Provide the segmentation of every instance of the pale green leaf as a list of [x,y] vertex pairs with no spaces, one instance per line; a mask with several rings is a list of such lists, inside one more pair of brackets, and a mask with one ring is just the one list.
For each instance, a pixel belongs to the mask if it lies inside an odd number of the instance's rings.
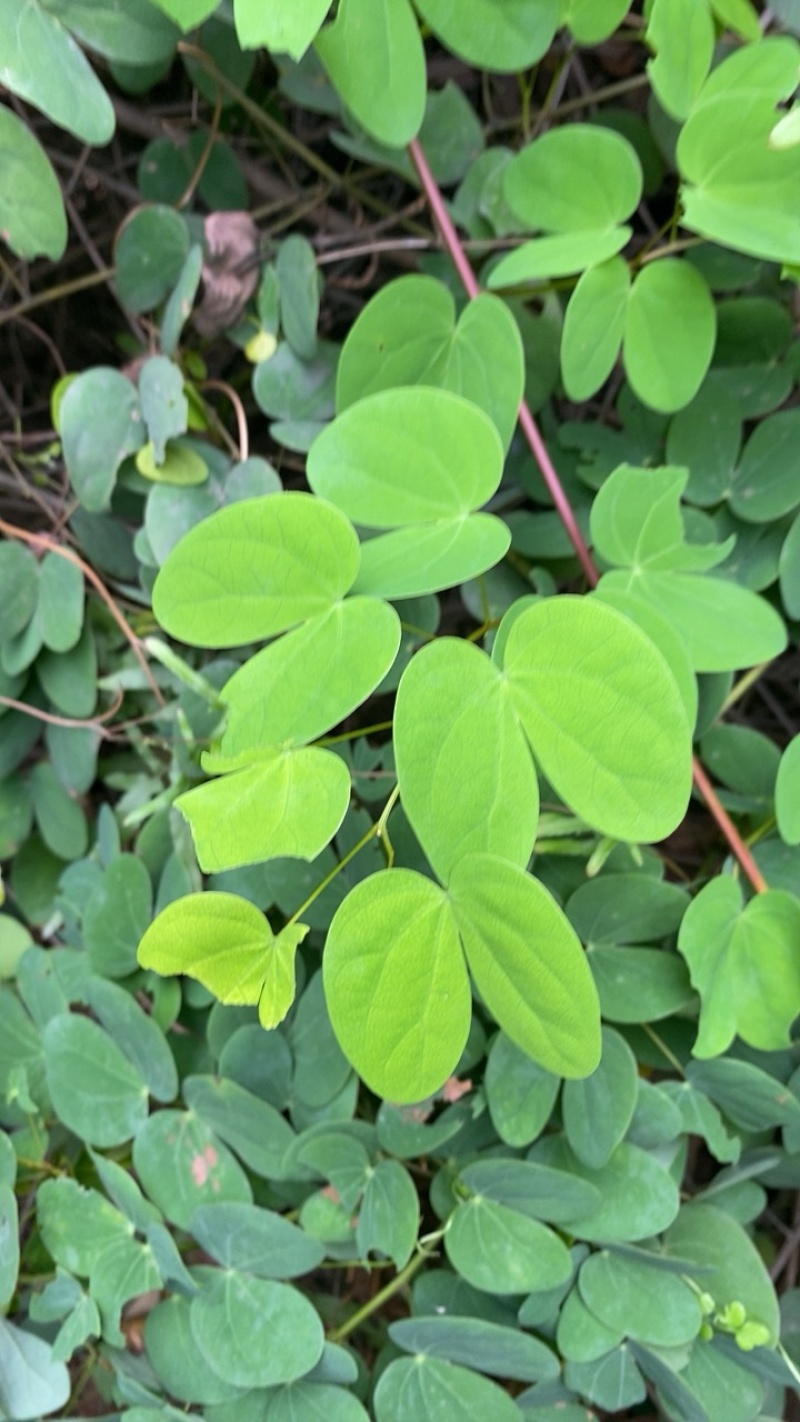
[[445,884],[461,858],[472,851],[487,851],[525,868],[532,852],[538,819],[539,797],[535,771],[502,677],[485,653],[465,642],[450,638],[433,642],[414,657],[401,678],[394,714],[395,753],[403,808],[436,874]]
[[[0,544],[0,641],[9,641],[23,631],[36,612],[39,596],[40,566],[33,554],[23,543],[7,540]],[[15,695],[13,690],[6,694]]]
[[50,552],[42,559],[40,570],[38,611],[44,644],[54,652],[68,651],[79,639],[83,624],[84,606],[84,586],[83,575],[79,567],[67,559],[54,552]]
[[42,255],[56,261],[63,255],[67,241],[67,222],[58,179],[46,153],[25,123],[5,106],[0,105],[0,234],[18,256],[27,261]]
[[625,1141],[618,1147],[607,1164],[596,1170],[589,1169],[571,1152],[563,1136],[547,1135],[531,1148],[529,1158],[571,1173],[593,1184],[599,1192],[601,1202],[590,1213],[570,1220],[570,1232],[574,1237],[592,1242],[634,1242],[647,1239],[667,1228],[676,1218],[680,1203],[678,1187],[668,1172],[651,1153]]
[[607,231],[627,219],[637,206],[642,192],[642,172],[638,156],[629,142],[613,130],[586,124],[568,124],[551,130],[523,149],[505,169],[503,183],[506,200],[527,229],[561,233],[572,233],[595,229],[600,232]]
[[596,45],[609,38],[613,35],[631,7],[631,0],[561,0],[561,20],[567,25],[578,44],[582,46]]
[[707,569],[722,561],[731,551],[732,539],[720,544],[691,544],[687,542],[681,507],[681,496],[687,485],[687,470],[665,466],[646,470],[622,464],[605,480],[592,505],[591,530],[594,545],[609,562],[640,571],[645,568],[656,570],[689,570]]
[[355,887],[336,912],[329,931],[323,961],[325,992],[332,1023],[343,1051],[372,1090],[392,1101],[419,1101],[437,1090],[453,1071],[466,1042],[471,1016],[471,993],[453,914],[444,892],[431,881],[410,870],[396,869],[370,876]]
[[777,657],[786,648],[787,634],[782,617],[766,600],[746,588],[719,577],[680,572],[657,572],[643,569],[640,573],[623,571],[606,573],[601,581],[601,587],[632,593],[668,617],[676,632],[681,636],[694,669],[699,672],[725,671],[754,665]]
[[246,662],[225,685],[220,694],[228,709],[220,750],[223,756],[237,756],[245,751],[301,745],[317,738],[349,716],[370,695],[392,666],[400,643],[400,619],[390,605],[371,598],[349,598],[272,643]]
[[408,0],[341,0],[335,21],[321,31],[316,40],[316,50],[335,88],[345,104],[368,134],[391,147],[401,147],[418,134],[424,116],[426,83],[424,50],[415,14]]
[[716,338],[716,310],[707,283],[695,266],[685,260],[668,258],[648,263],[640,271],[633,284],[629,298],[623,346],[623,359],[628,380],[639,399],[654,410],[671,413],[687,405],[697,392],[708,370]]
[[186,440],[172,440],[165,446],[161,463],[157,459],[157,450],[151,441],[141,448],[136,457],[136,466],[139,473],[154,483],[162,483],[180,487],[198,486],[208,481],[209,469],[204,458]]
[[730,504],[733,511],[741,519],[755,523],[770,523],[793,511],[800,502],[800,410],[793,409],[779,412],[762,421],[756,428],[745,446],[731,480]]
[[571,809],[603,833],[617,839],[660,840],[683,819],[691,787],[691,750],[689,730],[679,689],[662,656],[644,633],[625,617],[599,602],[565,596],[541,601],[527,610],[512,626],[505,650],[505,671],[517,712],[543,771]]
[[624,248],[631,236],[631,228],[627,226],[616,226],[608,229],[596,229],[576,231],[533,239],[513,250],[492,267],[487,284],[492,290],[518,286],[570,275],[606,262]]
[[677,1347],[692,1341],[698,1334],[702,1319],[696,1295],[680,1276],[662,1269],[658,1270],[644,1260],[602,1250],[592,1255],[584,1262],[579,1275],[580,1296],[586,1305],[606,1327],[644,1343],[664,1348]]
[[288,3],[265,5],[262,0],[235,0],[234,11],[238,39],[243,49],[263,46],[276,54],[287,54],[297,62],[301,59],[317,34],[331,6],[331,0],[292,0]]
[[470,64],[482,69],[516,73],[536,63],[549,49],[558,25],[558,0],[506,0],[499,6],[492,0],[417,0],[417,8],[425,21],[448,49]]
[[680,120],[686,119],[711,67],[715,41],[714,21],[707,0],[652,0],[646,35],[648,44],[656,51],[656,56],[647,65],[651,82],[661,105],[672,118]]
[[741,38],[753,42],[760,41],[762,36],[758,13],[749,0],[711,0],[712,9],[719,20]]
[[451,875],[449,889],[452,911],[461,934],[469,967],[482,998],[506,1035],[540,1065],[561,1076],[582,1076],[594,1070],[600,1057],[599,1007],[593,980],[577,936],[560,908],[545,887],[521,869],[494,855],[473,853],[459,858]]
[[308,931],[302,924],[283,929],[276,938],[266,918],[251,902],[229,893],[207,892],[181,898],[168,905],[150,926],[140,942],[138,957],[141,965],[165,975],[187,974],[197,979],[223,1003],[237,1005],[258,1004],[263,1027],[274,1027],[286,1014],[295,994],[294,953]]
[[150,1116],[137,1134],[133,1146],[133,1166],[143,1189],[170,1221],[182,1229],[187,1229],[198,1206],[228,1201],[251,1203],[252,1193],[244,1171],[215,1133],[191,1111],[164,1109]]
[[335,834],[343,819],[350,797],[350,776],[344,761],[334,753],[311,747],[275,753],[253,763],[229,766],[223,762],[209,768],[234,771],[180,795],[174,804],[190,823],[201,869],[209,873],[279,857],[314,859]]
[[37,0],[26,0],[22,6],[5,0],[0,6],[0,83],[39,109],[54,122],[89,144],[100,145],[107,143],[114,132],[114,110],[109,98],[75,39],[53,14]]
[[440,1358],[496,1376],[531,1382],[548,1380],[558,1376],[558,1362],[552,1350],[539,1340],[519,1329],[494,1323],[482,1318],[432,1315],[399,1320],[389,1325],[389,1334],[393,1343],[413,1354]]
[[496,430],[489,418],[471,402],[450,392],[421,385],[378,392],[349,407],[316,439],[308,457],[307,478],[314,492],[339,507],[353,522],[372,528],[384,529],[462,516],[486,503],[498,487],[502,471],[503,448]]
[[697,681],[683,640],[671,625],[667,616],[652,605],[629,593],[611,587],[603,580],[596,590],[594,596],[628,617],[647,635],[663,655],[679,688],[690,727],[694,727],[697,721],[698,703],[698,690]]
[[737,1034],[751,1046],[766,1052],[788,1046],[791,1023],[800,1012],[800,966],[796,949],[800,933],[800,902],[784,889],[760,893],[744,906],[739,885],[728,876],[719,876],[709,882],[693,900],[682,922],[678,943],[680,951],[688,963],[693,985],[701,997],[700,1027],[693,1051],[697,1057],[714,1057],[725,1051]]
[[[170,634],[191,644],[215,647],[235,646],[266,638],[329,609],[348,591],[358,571],[359,553],[355,531],[339,511],[308,494],[293,491],[242,501],[223,509],[193,528],[175,547],[160,570],[152,595],[155,615]],[[309,560],[309,547],[314,546],[313,564]]]
[[783,752],[779,766],[775,790],[775,806],[779,832],[785,844],[794,845],[800,843],[800,735],[793,738]]
[[609,376],[617,360],[624,332],[630,286],[630,275],[627,263],[620,257],[615,257],[586,271],[577,284],[568,303],[562,332],[561,365],[565,388],[571,400],[584,401],[595,393]]
[[94,1022],[83,1016],[63,1014],[50,1019],[43,1035],[48,1084],[54,1107],[62,1123],[88,1144],[103,1147],[120,1145],[134,1137],[148,1115],[148,1091],[142,1077],[108,1034]]
[[478,513],[402,528],[370,539],[361,546],[361,566],[352,590],[357,593],[396,600],[418,597],[459,585],[476,577],[498,564],[510,547],[511,534],[507,525],[493,514]]
[[454,296],[443,283],[431,277],[410,275],[388,283],[372,298],[352,326],[343,347],[337,373],[337,405],[340,410],[377,391],[416,384],[442,387],[470,400],[492,418],[506,448],[510,442],[522,396],[524,369],[522,345],[515,319],[505,304],[485,293],[467,304],[457,321]]
[[192,1219],[192,1235],[223,1267],[236,1269],[265,1278],[282,1279],[305,1274],[316,1268],[325,1255],[322,1246],[287,1219],[273,1211],[240,1202],[227,1202],[200,1206]]
[[70,1375],[64,1363],[53,1359],[50,1343],[2,1318],[0,1322],[0,1415],[16,1422],[32,1422],[61,1408],[69,1399],[71,1388]]
[[164,463],[167,442],[184,433],[187,427],[188,402],[184,392],[183,376],[179,367],[165,356],[155,356],[145,361],[140,372],[138,384],[142,417],[146,425],[156,466]]
[[312,1303],[290,1285],[254,1277],[230,1268],[213,1273],[206,1286],[192,1300],[190,1314],[192,1334],[205,1359],[224,1381],[243,1388],[266,1388],[304,1376],[319,1360],[324,1342],[322,1322]]

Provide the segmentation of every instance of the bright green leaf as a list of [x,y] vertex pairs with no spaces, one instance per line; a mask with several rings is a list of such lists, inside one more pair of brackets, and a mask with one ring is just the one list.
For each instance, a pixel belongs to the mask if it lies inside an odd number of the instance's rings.
[[505,672],[516,709],[535,754],[546,775],[570,807],[603,833],[618,839],[659,840],[673,830],[685,813],[691,783],[691,750],[685,713],[678,688],[659,651],[629,620],[599,602],[564,596],[539,602],[523,613],[510,630],[505,655]]
[[775,804],[779,833],[786,844],[795,845],[800,843],[800,736],[795,736],[783,752],[779,767],[775,789]]
[[296,61],[300,61],[317,34],[331,6],[331,0],[291,0],[291,4],[264,5],[262,0],[235,0],[234,10],[238,40],[244,49],[263,46],[276,54],[287,54]]
[[397,869],[370,876],[352,890],[335,914],[328,935],[323,961],[325,992],[334,1029],[345,1054],[371,1088],[391,1101],[418,1101],[435,1092],[452,1072],[466,1043],[471,1015],[471,995],[453,914],[443,890],[414,871]]
[[523,149],[504,171],[504,190],[507,201],[527,229],[559,233],[571,233],[594,229],[602,233],[624,221],[635,209],[641,196],[642,174],[638,156],[628,141],[612,130],[585,124],[570,124],[552,129]]
[[207,874],[283,856],[313,860],[333,837],[343,820],[350,798],[351,777],[344,761],[334,753],[313,747],[268,754],[250,764],[250,754],[237,763],[213,763],[207,758],[208,769],[234,771],[180,795],[175,803],[191,826],[200,866]]
[[796,950],[800,929],[800,902],[785,890],[771,890],[757,895],[744,906],[740,887],[730,876],[719,876],[708,883],[693,900],[683,920],[677,946],[689,965],[692,982],[701,997],[700,1027],[693,1055],[709,1058],[723,1053],[737,1034],[750,1045],[762,1051],[777,1050],[789,1044],[790,1026],[800,1011],[800,967]]
[[416,0],[416,6],[425,21],[448,49],[470,64],[482,69],[516,73],[533,65],[546,54],[554,37],[558,23],[558,0],[504,0],[500,7],[492,0]]
[[316,439],[308,458],[307,478],[316,493],[342,509],[355,523],[380,529],[460,517],[484,505],[496,490],[502,473],[503,451],[499,437],[489,418],[472,403],[445,390],[417,386],[378,392],[349,407]]
[[578,44],[582,46],[590,46],[598,44],[612,36],[630,9],[630,0],[561,0],[561,20],[567,25]]
[[469,967],[482,998],[506,1034],[538,1063],[559,1076],[582,1076],[595,1069],[600,1056],[599,1009],[592,977],[578,939],[563,913],[545,887],[519,867],[490,854],[473,853],[459,859],[451,875],[449,889],[453,913],[461,933]]
[[[418,653],[401,677],[395,710],[395,752],[403,806],[431,865],[444,884],[463,855],[475,850],[493,853],[525,869],[531,854],[538,821],[539,797],[535,770],[500,674],[483,651],[457,639],[440,639]],[[485,756],[486,746],[492,746],[492,757]]]
[[688,262],[674,258],[666,258],[643,266],[633,284],[629,298],[623,346],[625,370],[635,394],[650,408],[664,412],[679,410],[693,398],[708,370],[716,339],[716,311],[707,283],[698,270]]
[[721,544],[692,544],[687,542],[681,507],[681,496],[687,486],[686,470],[664,466],[653,469],[642,469],[622,464],[606,479],[592,505],[591,531],[594,544],[603,557],[612,563],[640,571],[645,568],[656,570],[705,570],[722,561],[731,550],[731,539]]
[[361,547],[361,566],[353,588],[353,592],[398,600],[421,597],[462,583],[477,577],[499,563],[510,546],[511,534],[507,525],[493,514],[477,513],[403,528],[370,539]]
[[335,88],[360,125],[375,139],[392,147],[402,147],[418,133],[423,119],[425,103],[425,55],[416,17],[408,0],[341,0],[336,19],[318,35],[315,48]]
[[714,21],[709,6],[704,0],[653,0],[646,33],[647,42],[657,53],[647,66],[653,88],[662,106],[673,119],[686,119],[711,67],[715,41]]
[[571,400],[582,401],[591,397],[607,379],[616,363],[624,331],[630,285],[630,275],[627,263],[620,257],[613,257],[608,261],[590,268],[579,280],[568,303],[562,332],[561,363],[565,388]]
[[631,228],[627,226],[616,226],[606,230],[593,229],[537,238],[522,244],[502,258],[493,266],[488,278],[488,287],[493,290],[545,281],[555,277],[568,276],[608,261],[625,247],[631,236]]
[[[336,509],[307,494],[292,492],[244,500],[221,510],[192,529],[169,555],[157,578],[153,593],[155,615],[170,634],[191,644],[215,647],[239,646],[269,637],[332,607],[350,588],[358,570],[359,553],[356,535],[346,518]],[[308,548],[314,546],[313,566],[309,565]]]

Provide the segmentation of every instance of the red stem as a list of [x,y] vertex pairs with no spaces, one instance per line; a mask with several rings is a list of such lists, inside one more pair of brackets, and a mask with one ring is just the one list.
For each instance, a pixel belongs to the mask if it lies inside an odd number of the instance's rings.
[[[520,426],[591,587],[595,587],[599,580],[599,574],[579,527],[576,518],[528,405],[523,400],[519,413]],[[447,250],[470,299],[477,297],[481,290],[418,139],[414,138],[409,145],[409,153]],[[709,811],[722,832],[732,852],[756,892],[765,892],[768,886],[753,857],[721,803],[700,761],[695,757],[693,761],[693,780]]]

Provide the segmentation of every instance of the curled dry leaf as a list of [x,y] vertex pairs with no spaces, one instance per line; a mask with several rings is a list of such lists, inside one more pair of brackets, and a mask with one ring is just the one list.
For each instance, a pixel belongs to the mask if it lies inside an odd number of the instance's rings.
[[213,337],[235,323],[257,285],[259,277],[258,264],[254,259],[259,249],[259,232],[251,216],[246,211],[221,211],[207,215],[204,225],[206,251],[202,269],[203,299],[194,314],[195,327],[203,337]]

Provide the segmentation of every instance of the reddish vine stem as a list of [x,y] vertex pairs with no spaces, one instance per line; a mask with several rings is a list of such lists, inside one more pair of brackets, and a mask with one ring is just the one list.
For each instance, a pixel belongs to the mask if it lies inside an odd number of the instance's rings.
[[[527,404],[523,400],[519,413],[520,426],[578,558],[590,587],[595,587],[599,580],[599,573],[580,530],[573,510],[555,469],[535,420]],[[469,298],[473,299],[479,295],[481,289],[418,139],[411,139],[409,153],[446,248]],[[693,781],[738,863],[756,892],[765,892],[768,886],[752,854],[725,810],[699,759],[693,759]]]

